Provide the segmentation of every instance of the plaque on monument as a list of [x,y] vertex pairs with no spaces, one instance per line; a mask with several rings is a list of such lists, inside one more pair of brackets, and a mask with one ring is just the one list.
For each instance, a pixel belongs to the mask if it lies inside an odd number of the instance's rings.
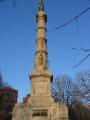
[[48,113],[48,110],[46,109],[41,109],[39,110],[33,110],[33,117],[38,116],[43,116],[47,117]]

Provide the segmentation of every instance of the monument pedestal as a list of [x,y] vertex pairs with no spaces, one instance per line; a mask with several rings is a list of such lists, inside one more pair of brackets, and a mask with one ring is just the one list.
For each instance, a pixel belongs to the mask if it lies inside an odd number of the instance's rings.
[[13,110],[13,116],[12,120],[69,120],[68,117],[68,109],[66,105],[62,103],[61,104],[57,103],[53,103],[47,106],[42,105],[40,106],[29,106],[31,105],[27,103],[25,104],[16,104]]
[[51,96],[51,85],[52,75],[50,71],[48,72],[49,71],[44,71],[44,73],[48,73],[47,74],[43,74],[43,72],[38,72],[37,74],[35,71],[30,75],[31,81],[31,95],[28,100],[27,103],[20,104],[16,104],[13,111],[13,119],[11,120],[69,120],[68,117],[68,110],[67,106],[63,103],[55,103],[52,97]]

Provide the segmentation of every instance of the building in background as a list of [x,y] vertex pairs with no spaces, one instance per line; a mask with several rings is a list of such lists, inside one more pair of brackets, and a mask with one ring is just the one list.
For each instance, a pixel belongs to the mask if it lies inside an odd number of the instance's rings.
[[0,88],[0,120],[12,120],[12,116],[13,106],[14,108],[16,101],[17,103],[18,91],[14,89],[13,89],[10,87],[2,87],[4,88]]

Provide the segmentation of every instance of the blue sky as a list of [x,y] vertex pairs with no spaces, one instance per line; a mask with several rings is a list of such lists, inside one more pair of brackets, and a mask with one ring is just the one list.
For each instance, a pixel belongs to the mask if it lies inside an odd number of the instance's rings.
[[[34,65],[34,57],[36,46],[36,22],[37,4],[38,0],[17,0],[14,8],[11,7],[13,3],[9,1],[11,0],[7,0],[5,1],[0,3],[0,69],[2,73],[3,77],[3,79],[9,83],[13,88],[18,89],[19,95],[18,100],[22,102],[22,98],[27,94],[30,93],[30,81],[28,77],[28,72],[29,74],[32,70]],[[77,63],[87,54],[82,51],[75,51],[71,49],[73,48],[82,48],[86,49],[90,48],[90,11],[89,11],[79,18],[78,21],[79,29],[80,33],[77,33],[76,25],[76,21],[63,28],[55,31],[53,31],[53,28],[57,27],[72,18],[85,9],[90,6],[90,1],[88,0],[52,0],[54,1],[48,0],[44,0],[45,2],[45,10],[48,15],[47,30],[47,34],[48,46],[47,48],[49,60],[49,65],[54,77],[61,73],[70,75],[72,76],[76,74],[76,72],[83,71],[89,69],[90,69],[90,57],[79,66],[80,67],[73,68],[73,65],[77,64]]]

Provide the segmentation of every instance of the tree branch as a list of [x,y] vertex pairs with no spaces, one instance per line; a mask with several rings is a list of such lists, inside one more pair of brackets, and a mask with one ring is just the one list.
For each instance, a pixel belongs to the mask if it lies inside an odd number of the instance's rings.
[[77,67],[87,59],[90,55],[90,54],[87,54],[80,62],[73,66],[73,67]]
[[86,49],[80,48],[82,51],[86,52],[90,52],[90,49]]
[[[11,0],[9,1],[13,1],[13,8],[14,8],[16,4],[16,0]],[[3,2],[8,0],[0,0],[0,2]]]
[[69,24],[73,22],[74,21],[76,21],[79,17],[80,19],[80,15],[81,16],[86,13],[86,12],[90,10],[90,7],[89,7],[83,11],[79,14],[70,20],[66,22],[58,27],[57,27],[53,30],[57,30],[64,27]]

